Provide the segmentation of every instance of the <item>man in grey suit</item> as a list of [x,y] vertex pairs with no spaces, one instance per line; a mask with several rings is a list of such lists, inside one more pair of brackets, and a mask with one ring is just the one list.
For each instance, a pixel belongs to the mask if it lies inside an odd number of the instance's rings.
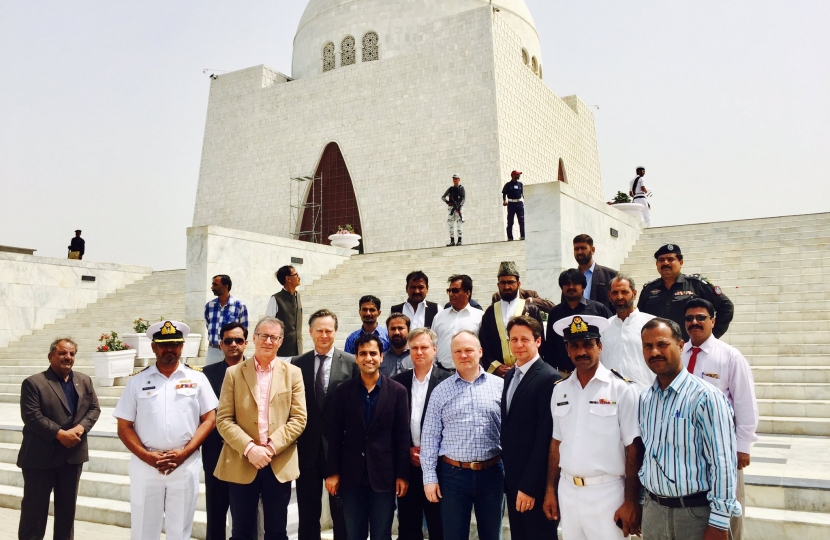
[[58,338],[51,344],[48,356],[51,368],[27,378],[22,384],[20,405],[23,422],[23,438],[17,462],[24,476],[24,493],[22,502],[18,536],[20,540],[43,540],[46,531],[50,496],[54,489],[54,540],[71,540],[74,535],[74,521],[78,489],[83,463],[88,461],[87,434],[99,418],[100,410],[90,377],[72,370],[78,346],[69,338]]
[[[298,540],[320,540],[321,535],[320,520],[322,509],[322,490],[324,479],[328,476],[326,431],[328,420],[331,415],[330,404],[334,389],[341,383],[359,373],[353,356],[334,347],[338,324],[337,316],[329,310],[321,309],[311,315],[308,322],[310,336],[314,344],[314,350],[292,358],[292,363],[301,369],[306,392],[307,424],[297,442],[300,472],[300,476],[296,481],[296,491],[299,519]],[[342,507],[338,497],[329,497],[335,540],[347,540]]]

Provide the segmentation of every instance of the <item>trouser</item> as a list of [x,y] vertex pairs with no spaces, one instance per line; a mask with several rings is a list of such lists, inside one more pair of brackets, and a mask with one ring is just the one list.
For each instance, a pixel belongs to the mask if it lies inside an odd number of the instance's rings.
[[520,236],[523,240],[525,236],[524,204],[521,202],[513,203],[509,202],[507,205],[507,236],[508,240],[514,240],[513,231],[514,217],[518,218],[518,222],[520,231]]
[[740,516],[735,516],[730,519],[730,527],[733,540],[741,540],[742,536],[742,524],[746,506],[745,505],[745,495],[744,474],[743,469],[739,469],[737,475],[737,484],[736,497],[742,508],[742,512]]
[[471,512],[475,511],[479,540],[497,540],[501,538],[504,492],[504,471],[502,462],[483,470],[475,471],[452,466],[443,461],[439,461],[437,470],[442,497],[440,503],[445,540],[468,540],[470,532]]
[[366,480],[360,487],[342,491],[343,510],[348,540],[366,540],[367,536],[372,540],[391,540],[391,530],[394,517],[396,496],[394,492],[375,492]]
[[18,532],[18,539],[23,540],[42,540],[46,532],[50,495],[54,489],[54,515],[53,536],[54,540],[72,540],[74,536],[74,523],[79,481],[82,470],[82,464],[65,464],[60,466],[46,469],[37,469],[23,468],[24,488]]
[[651,227],[651,218],[649,205],[647,199],[644,197],[638,197],[632,200],[643,207],[642,209],[643,221],[645,222],[646,226]]
[[190,540],[199,489],[199,480],[202,467],[200,452],[195,452],[183,464],[167,475],[161,474],[153,467],[143,462],[133,454],[129,463],[131,519],[131,540],[159,540],[164,525],[167,540]]
[[322,500],[324,496],[328,497],[334,532],[334,540],[347,540],[347,535],[344,520],[342,504],[340,497],[331,497],[323,492],[324,479],[322,473],[322,463],[316,467],[302,468],[299,477],[296,481],[296,492],[299,522],[298,535],[298,540],[321,540],[320,522],[322,510]]
[[564,476],[560,478],[557,499],[559,506],[562,528],[563,540],[609,540],[625,538],[621,529],[617,527],[613,517],[615,513],[624,502],[624,479],[622,478],[601,484],[588,486],[575,486],[572,480],[566,480]]
[[[642,540],[701,540],[709,523],[710,511],[710,506],[672,508],[661,506],[646,493],[642,521]],[[734,538],[729,533],[729,539]]]
[[[463,232],[463,223],[462,218],[459,214],[459,212],[453,212],[448,216],[447,222],[450,238],[452,240],[456,238],[461,239]],[[457,228],[457,234],[455,233]]]
[[410,466],[410,481],[406,496],[398,498],[398,540],[423,540],[423,521],[426,520],[430,540],[444,540],[441,516],[440,504],[429,502],[425,495],[422,480],[422,471],[421,467]]
[[205,485],[205,503],[207,524],[206,525],[206,540],[226,540],[227,515],[230,505],[229,483],[218,479],[213,474],[214,467],[204,473]]
[[547,539],[552,540],[557,537],[557,528],[560,521],[554,521],[548,520],[543,511],[543,497],[536,498],[533,509],[523,512],[517,512],[516,507],[517,491],[508,491],[507,496],[507,506],[510,529],[511,540],[528,540]]
[[257,515],[260,496],[262,500],[265,533],[264,540],[287,540],[287,519],[288,507],[291,496],[291,482],[279,482],[270,466],[257,471],[257,475],[250,484],[243,484],[231,483],[229,489],[232,519],[232,531],[231,540],[257,540],[258,534],[258,524]]
[[207,350],[207,356],[205,361],[205,365],[209,365],[214,364],[220,362],[224,360],[224,354],[220,349],[214,348],[209,346]]

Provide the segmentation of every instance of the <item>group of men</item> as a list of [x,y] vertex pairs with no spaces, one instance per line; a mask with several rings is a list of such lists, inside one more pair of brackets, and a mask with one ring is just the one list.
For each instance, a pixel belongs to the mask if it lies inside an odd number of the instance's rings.
[[[637,533],[649,539],[740,537],[742,477],[758,421],[751,371],[744,356],[718,339],[727,329],[734,309],[722,290],[701,277],[682,274],[683,256],[677,244],[664,245],[654,254],[660,278],[646,285],[639,296],[632,278],[596,264],[592,238],[582,234],[573,239],[577,267],[560,274],[562,297],[558,305],[522,287],[515,263],[501,263],[491,305],[484,310],[474,307],[472,278],[462,274],[449,277],[446,307],[427,301],[429,277],[418,270],[406,276],[406,299],[380,324],[381,300],[370,294],[358,299],[361,326],[349,334],[345,351],[337,350],[338,315],[322,308],[306,321],[313,348],[303,354],[300,278],[293,266],[276,272],[284,289],[275,295],[253,331],[254,354],[247,358],[248,334],[247,307],[230,295],[231,277],[215,276],[212,286],[216,298],[206,305],[210,362],[201,372],[180,362],[187,324],[164,320],[148,329],[157,363],[132,377],[115,410],[120,438],[133,455],[130,464],[132,539],[158,539],[163,524],[169,540],[190,538],[202,469],[205,477],[208,540],[224,539],[230,509],[232,539],[257,537],[257,506],[261,500],[265,538],[286,538],[287,511],[295,481],[300,540],[320,539],[325,489],[336,540],[390,539],[396,510],[399,539],[422,539],[425,526],[431,539],[467,540],[474,510],[479,539],[498,540],[506,504],[512,538],[553,538],[560,521],[565,540],[622,538]],[[55,538],[70,538],[81,465],[87,460],[86,435],[101,413],[89,377],[71,370],[77,348],[70,338],[61,338],[49,350],[50,369],[23,382],[21,407],[26,427],[19,462],[25,481],[19,538],[43,538],[50,492],[56,491]]]

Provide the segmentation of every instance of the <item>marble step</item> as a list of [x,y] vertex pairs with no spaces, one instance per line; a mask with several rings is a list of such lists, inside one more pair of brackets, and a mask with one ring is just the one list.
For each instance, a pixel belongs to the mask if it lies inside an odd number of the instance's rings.
[[[827,244],[817,244],[809,246],[797,246],[790,248],[785,247],[759,250],[755,249],[741,250],[737,252],[731,251],[725,251],[721,253],[703,252],[696,256],[689,253],[684,253],[684,260],[693,261],[694,265],[705,268],[710,265],[729,264],[737,258],[746,263],[758,262],[767,264],[770,269],[789,266],[796,262],[804,264],[817,261],[827,260]],[[626,258],[625,265],[631,267],[638,265],[655,267],[655,260],[652,253],[648,254],[644,253],[631,255]]]
[[751,366],[830,366],[830,355],[799,356],[789,355],[751,355],[746,357]]
[[830,418],[816,418],[773,416],[761,416],[757,430],[758,433],[781,434],[823,436],[825,437],[830,436]]
[[816,344],[793,344],[771,345],[750,345],[738,343],[732,343],[732,337],[727,333],[723,338],[723,340],[735,346],[745,355],[754,355],[758,354],[773,355],[785,355],[789,356],[796,355],[808,355],[810,356],[830,354],[830,345],[826,343]]
[[812,540],[827,540],[830,536],[830,514],[814,512],[804,512],[764,507],[755,507],[751,506],[746,509],[743,536],[748,540],[779,540],[783,539]]
[[830,366],[752,366],[753,377],[756,383],[830,383]]
[[830,399],[830,383],[786,383],[758,382],[757,379],[755,385],[756,395],[756,399],[813,400],[823,400]]
[[755,476],[747,474],[745,478],[745,485],[746,505],[750,507],[760,507],[803,512],[814,512],[830,514],[830,482],[824,480]]
[[757,398],[756,396],[760,416],[783,417],[830,418],[830,400],[812,400],[808,399],[800,400],[768,399]]

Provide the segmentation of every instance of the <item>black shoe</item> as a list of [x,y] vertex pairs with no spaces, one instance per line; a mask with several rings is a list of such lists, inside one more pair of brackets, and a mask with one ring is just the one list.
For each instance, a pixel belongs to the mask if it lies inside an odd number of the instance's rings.
[[459,237],[457,243],[454,245],[459,246],[463,245],[462,244],[462,240],[461,237]]
[[519,239],[523,241],[526,239],[523,237],[522,237]]
[[451,240],[449,244],[448,243],[446,247],[454,246],[456,245],[454,239],[451,239]]

